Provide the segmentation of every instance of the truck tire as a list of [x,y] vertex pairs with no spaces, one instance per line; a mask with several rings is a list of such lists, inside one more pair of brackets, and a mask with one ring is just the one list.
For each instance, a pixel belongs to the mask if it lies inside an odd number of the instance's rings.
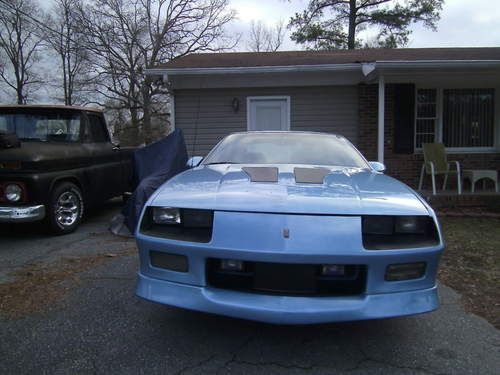
[[80,189],[74,184],[70,182],[63,182],[56,185],[51,194],[50,200],[47,211],[47,220],[50,230],[54,233],[59,235],[73,232],[79,225],[83,216],[84,207],[84,203]]

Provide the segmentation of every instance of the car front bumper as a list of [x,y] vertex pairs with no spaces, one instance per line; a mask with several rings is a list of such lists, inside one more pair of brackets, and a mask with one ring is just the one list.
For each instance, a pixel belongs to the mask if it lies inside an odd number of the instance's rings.
[[20,222],[31,222],[38,221],[44,219],[45,215],[45,205],[36,205],[34,206],[0,206],[0,222],[9,222],[13,223]]
[[333,297],[302,297],[263,295],[196,286],[150,278],[138,273],[137,295],[148,300],[168,305],[227,316],[276,324],[309,324],[386,318],[418,314],[432,311],[438,308],[439,303],[436,286],[426,289],[401,292],[355,296]]
[[[436,278],[439,260],[444,247],[443,243],[428,248],[392,250],[364,250],[361,235],[361,218],[352,216],[341,217],[237,213],[231,212],[215,212],[213,237],[210,243],[197,243],[177,241],[145,235],[139,231],[136,235],[140,258],[137,293],[140,297],[165,304],[240,318],[283,324],[304,324],[382,318],[424,313],[436,309],[438,305]],[[301,296],[256,293],[247,291],[239,291],[215,287],[207,281],[207,258],[234,259],[252,262],[307,264],[341,264],[362,265],[366,267],[366,282],[364,292],[355,295]],[[387,267],[394,264],[416,263],[426,262],[425,276],[415,279],[388,282],[385,278]],[[182,255],[187,258],[188,272],[180,272],[152,266],[151,251]],[[284,227],[289,228],[291,234],[289,238],[283,238],[282,231]]]

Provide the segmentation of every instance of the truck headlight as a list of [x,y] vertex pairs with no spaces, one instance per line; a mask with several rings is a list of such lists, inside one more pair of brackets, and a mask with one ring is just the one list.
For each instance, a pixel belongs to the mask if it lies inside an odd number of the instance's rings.
[[165,207],[153,207],[153,213],[152,217],[155,224],[162,224],[177,225],[181,224],[181,214],[179,208]]
[[6,199],[11,202],[17,202],[21,199],[23,190],[22,189],[18,184],[7,184],[4,190],[4,194]]

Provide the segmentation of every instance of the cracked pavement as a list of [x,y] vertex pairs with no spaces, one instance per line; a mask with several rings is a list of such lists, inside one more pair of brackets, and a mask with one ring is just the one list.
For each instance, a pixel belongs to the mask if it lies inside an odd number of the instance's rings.
[[68,290],[60,301],[46,310],[14,319],[0,315],[0,374],[64,374],[68,373],[89,374],[227,374],[232,373],[261,374],[500,374],[500,332],[483,319],[465,311],[460,303],[460,296],[448,287],[440,285],[441,306],[438,311],[420,316],[383,320],[307,326],[276,326],[188,311],[147,302],[134,295],[137,258],[130,250],[134,241],[114,237],[107,232],[107,222],[120,206],[111,202],[100,212],[91,216],[75,234],[61,237],[48,237],[35,227],[27,226],[20,228],[0,227],[0,282],[12,282],[11,272],[29,263],[49,264],[63,257],[74,257],[112,253],[114,257],[80,274],[77,280],[61,280],[61,286]]

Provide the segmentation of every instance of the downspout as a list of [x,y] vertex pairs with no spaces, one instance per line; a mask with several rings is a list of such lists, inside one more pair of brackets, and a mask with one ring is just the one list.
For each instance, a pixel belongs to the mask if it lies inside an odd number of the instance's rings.
[[[383,75],[378,75],[378,106],[377,139],[377,159],[379,163],[384,163],[384,144],[385,122],[385,80]],[[362,72],[365,77],[367,81],[371,81],[370,77],[374,77],[377,65],[374,61],[369,63],[362,63],[361,68]]]
[[385,83],[384,76],[379,76],[378,81],[378,143],[377,141],[378,147],[378,160],[380,163],[384,163],[384,142],[385,120]]
[[[169,116],[170,126],[172,131],[176,129],[175,122],[175,98],[173,92],[173,91],[170,86],[169,89],[169,104],[170,118]],[[164,73],[162,76],[162,79],[163,83],[168,85],[168,78],[169,80],[168,74]]]

